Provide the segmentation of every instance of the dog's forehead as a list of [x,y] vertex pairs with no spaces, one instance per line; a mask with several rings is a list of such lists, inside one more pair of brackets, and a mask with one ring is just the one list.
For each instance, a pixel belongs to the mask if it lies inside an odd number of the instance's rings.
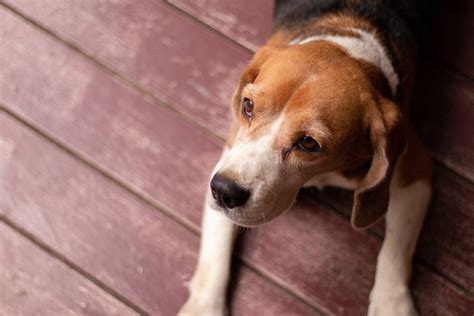
[[297,104],[301,106],[309,105],[306,99],[321,100],[327,103],[355,102],[360,99],[361,95],[369,92],[371,88],[362,65],[357,61],[333,45],[325,43],[312,43],[317,49],[310,49],[304,45],[292,46],[273,53],[261,66],[253,88],[261,92],[267,99],[271,99],[271,106],[281,107],[291,100],[291,104]]
[[254,116],[248,128],[244,128],[243,134],[254,139],[262,137],[267,134],[273,129],[272,135],[289,139],[296,133],[305,131],[315,133],[324,130],[324,135],[341,135],[360,127],[364,110],[364,99],[370,98],[371,90],[370,86],[359,63],[330,45],[315,43],[322,47],[319,54],[310,53],[306,48],[292,47],[276,53],[269,57],[259,70],[259,74],[254,82],[246,85],[242,90],[243,96],[253,98],[255,105]]
[[355,87],[353,84],[347,84],[343,78],[325,72],[308,75],[302,80],[277,79],[273,80],[261,81],[246,85],[243,90],[244,96],[254,99],[256,109],[255,124],[267,123],[276,120],[283,115],[289,120],[296,122],[319,118],[325,118],[329,120],[335,117],[349,116],[353,117],[362,110],[361,107],[367,99],[370,99],[370,89],[366,89],[363,84],[358,81],[360,85]]

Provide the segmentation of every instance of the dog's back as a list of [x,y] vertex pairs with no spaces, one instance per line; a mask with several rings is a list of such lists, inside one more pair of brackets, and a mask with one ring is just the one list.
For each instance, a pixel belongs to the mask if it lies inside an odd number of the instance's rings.
[[[415,43],[420,41],[421,36],[431,15],[429,2],[425,0],[313,0],[276,0],[274,9],[273,28],[275,30],[281,27],[291,28],[298,27],[303,24],[312,19],[328,13],[349,12],[354,16],[368,20],[378,27],[378,29],[383,31],[386,38],[396,42],[407,47],[413,48]],[[416,41],[410,36],[414,35]]]

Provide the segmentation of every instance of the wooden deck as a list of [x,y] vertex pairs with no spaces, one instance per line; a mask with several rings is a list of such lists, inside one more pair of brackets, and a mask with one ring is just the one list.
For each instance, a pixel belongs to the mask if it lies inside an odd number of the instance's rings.
[[[240,71],[270,31],[272,0],[169,0],[76,1],[72,0],[0,0],[0,315],[174,315],[187,297],[186,286],[197,260],[201,208],[207,180],[221,148],[230,117],[229,100]],[[416,301],[422,315],[474,315],[474,38],[474,5],[467,1],[442,1],[442,14],[436,21],[432,51],[421,63],[413,106],[414,122],[437,163],[435,194],[416,254],[413,283]],[[382,225],[363,233],[352,230],[348,222],[352,194],[338,190],[306,190],[292,211],[264,227],[241,234],[234,262],[234,281],[230,289],[232,315],[365,315],[373,279],[376,257],[383,235]]]

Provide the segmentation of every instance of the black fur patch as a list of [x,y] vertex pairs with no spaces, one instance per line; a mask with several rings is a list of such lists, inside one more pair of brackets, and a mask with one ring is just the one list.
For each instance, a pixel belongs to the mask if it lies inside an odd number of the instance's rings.
[[[305,24],[318,17],[324,14],[331,13],[345,12],[357,18],[363,18],[370,21],[377,29],[382,38],[388,55],[392,62],[396,72],[399,74],[401,80],[403,79],[403,75],[401,67],[402,61],[397,58],[395,52],[395,47],[405,52],[410,52],[415,56],[419,46],[420,37],[427,29],[426,23],[432,15],[430,12],[425,10],[428,6],[429,0],[307,0],[276,0],[274,12],[273,29],[275,31],[280,28],[293,29],[303,28]],[[403,100],[404,92],[399,89],[394,97],[398,101]]]
[[413,48],[414,43],[412,34],[418,37],[426,24],[427,16],[428,0],[368,0],[364,1],[346,0],[276,0],[275,4],[273,24],[273,29],[275,30],[281,27],[292,29],[298,27],[315,18],[327,13],[348,12],[357,17],[365,18],[372,22],[389,42],[395,42],[401,47]]

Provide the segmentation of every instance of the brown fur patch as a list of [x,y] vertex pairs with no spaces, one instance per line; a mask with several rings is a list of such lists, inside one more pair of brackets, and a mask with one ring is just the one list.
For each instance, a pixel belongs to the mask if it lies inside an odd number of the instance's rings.
[[[401,180],[405,185],[418,178],[430,178],[431,166],[419,142],[404,122],[403,114],[413,75],[411,56],[407,55],[405,72],[399,77],[404,91],[401,107],[390,101],[393,97],[387,80],[380,69],[369,63],[355,59],[339,46],[328,41],[316,41],[306,45],[287,45],[292,39],[318,35],[337,35],[359,37],[358,33],[350,30],[354,28],[372,32],[382,44],[386,44],[385,40],[369,22],[363,19],[357,19],[344,13],[324,15],[299,29],[280,29],[271,37],[266,46],[258,51],[242,76],[233,98],[233,111],[237,121],[229,139],[230,144],[237,138],[248,141],[256,140],[266,134],[273,133],[272,126],[277,119],[282,118],[272,145],[273,149],[282,153],[283,162],[294,165],[294,170],[309,177],[326,172],[335,172],[351,179],[355,178],[361,182],[355,193],[353,226],[366,227],[385,214],[388,203],[388,190],[395,163],[400,155],[402,149],[407,148],[401,162]],[[308,153],[296,149],[295,144],[302,136],[311,136],[321,144],[321,153]],[[243,97],[252,99],[254,103],[253,115],[250,120],[241,113]],[[396,52],[397,56],[403,59],[405,52]]]

